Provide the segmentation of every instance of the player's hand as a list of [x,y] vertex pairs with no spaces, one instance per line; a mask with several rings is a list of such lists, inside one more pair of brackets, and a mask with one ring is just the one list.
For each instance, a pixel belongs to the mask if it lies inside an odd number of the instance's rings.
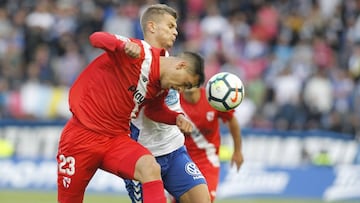
[[179,114],[176,119],[176,124],[182,133],[187,134],[191,133],[193,129],[193,125],[192,125],[191,121],[188,120],[183,114]]
[[129,56],[133,58],[138,58],[140,55],[141,51],[141,47],[137,44],[133,42],[129,41],[125,43],[124,48],[125,53]]
[[231,168],[233,165],[237,165],[236,166],[237,171],[239,171],[242,164],[244,160],[243,161],[243,156],[241,152],[240,151],[238,152],[234,151],[234,152],[231,159]]

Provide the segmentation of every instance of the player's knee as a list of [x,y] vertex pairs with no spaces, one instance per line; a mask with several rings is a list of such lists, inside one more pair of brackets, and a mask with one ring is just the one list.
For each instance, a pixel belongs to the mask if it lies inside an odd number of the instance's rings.
[[156,159],[151,155],[144,155],[137,161],[135,169],[134,178],[138,180],[143,183],[146,182],[161,179],[160,170],[161,172],[160,166],[156,161]]

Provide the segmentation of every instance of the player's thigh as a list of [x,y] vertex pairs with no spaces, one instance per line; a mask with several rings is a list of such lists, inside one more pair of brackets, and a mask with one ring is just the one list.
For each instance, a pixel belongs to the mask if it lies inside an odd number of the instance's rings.
[[[105,149],[99,145],[110,138],[102,136],[91,131],[85,129],[75,123],[70,121],[65,127],[62,133],[59,144],[57,156],[58,170],[58,180],[57,178],[59,202],[81,202],[87,185],[101,163],[104,152],[101,149]],[[98,140],[100,139],[105,139],[102,141]]]
[[181,195],[178,202],[183,203],[195,203],[193,202],[200,203],[210,203],[210,197],[208,191],[207,185],[205,184],[200,184],[193,187],[189,190],[185,192],[185,193]]
[[184,148],[180,148],[182,149],[177,150],[177,154],[173,158],[169,164],[166,174],[163,175],[164,186],[170,194],[174,196],[178,200],[184,194],[189,191],[198,186],[201,186],[200,189],[193,190],[193,193],[189,193],[191,196],[188,197],[199,196],[203,197],[209,194],[208,193],[206,184],[206,180],[198,168],[186,152]]
[[[121,135],[116,137],[113,141],[112,145],[106,153],[101,166],[102,169],[123,178],[130,179],[134,179],[135,166],[138,160],[145,155],[152,156],[151,152],[141,145],[126,135],[126,136]],[[155,163],[155,158],[154,161]]]

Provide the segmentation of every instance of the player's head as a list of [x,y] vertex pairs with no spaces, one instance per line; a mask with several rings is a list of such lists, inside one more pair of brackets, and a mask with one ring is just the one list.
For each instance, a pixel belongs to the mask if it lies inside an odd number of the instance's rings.
[[175,57],[163,57],[165,58],[169,58],[168,64],[164,65],[167,66],[171,65],[173,68],[168,69],[165,73],[161,78],[161,84],[162,88],[166,89],[170,88],[175,89],[181,92],[186,89],[190,89],[194,87],[198,87],[203,84],[205,79],[204,68],[204,61],[202,57],[198,54],[193,52],[183,52]]
[[177,29],[177,12],[172,8],[164,4],[155,4],[147,7],[142,14],[140,21],[142,30],[144,35],[144,39],[154,47],[161,48],[170,49],[173,45],[175,41],[178,34]]

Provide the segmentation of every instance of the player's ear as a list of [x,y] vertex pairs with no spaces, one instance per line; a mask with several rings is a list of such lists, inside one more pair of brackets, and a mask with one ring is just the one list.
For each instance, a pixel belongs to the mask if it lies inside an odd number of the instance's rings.
[[156,28],[156,23],[152,21],[148,21],[147,25],[148,27],[149,32],[154,33]]

